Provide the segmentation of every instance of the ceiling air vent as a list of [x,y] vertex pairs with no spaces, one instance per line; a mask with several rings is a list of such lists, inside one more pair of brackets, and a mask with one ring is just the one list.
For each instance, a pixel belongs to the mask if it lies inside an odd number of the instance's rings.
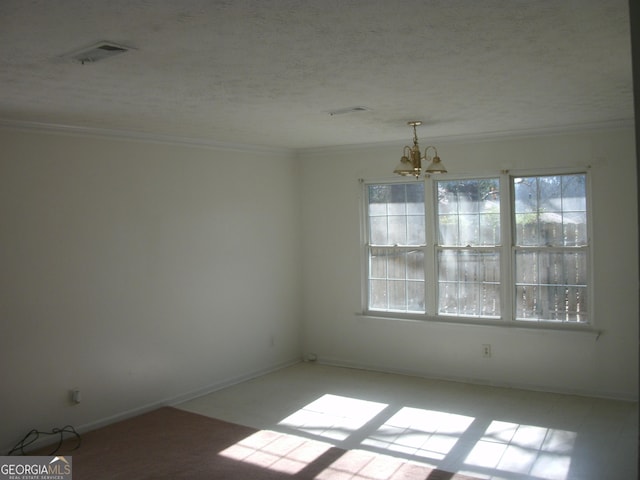
[[82,64],[95,62],[129,51],[130,48],[125,46],[116,44],[117,43],[103,41],[82,50],[73,52],[69,54],[65,55],[65,57]]
[[354,107],[350,107],[333,110],[327,112],[328,114],[332,116],[337,115],[342,115],[352,113],[354,113],[370,111],[371,109],[367,107],[363,106],[352,106]]

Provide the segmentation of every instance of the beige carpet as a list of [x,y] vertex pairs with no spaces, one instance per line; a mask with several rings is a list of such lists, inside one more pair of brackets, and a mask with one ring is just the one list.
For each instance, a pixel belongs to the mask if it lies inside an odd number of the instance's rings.
[[[80,448],[70,451],[76,444],[75,440],[66,441],[58,455],[72,455],[73,480],[89,480],[188,479],[192,480],[209,479],[268,480],[272,479],[393,480],[404,479],[437,480],[473,480],[472,477],[431,469],[426,466],[403,459],[362,450],[345,451],[323,442],[272,431],[262,431],[169,407],[165,407],[83,434]],[[48,455],[51,450],[45,448],[33,453]]]

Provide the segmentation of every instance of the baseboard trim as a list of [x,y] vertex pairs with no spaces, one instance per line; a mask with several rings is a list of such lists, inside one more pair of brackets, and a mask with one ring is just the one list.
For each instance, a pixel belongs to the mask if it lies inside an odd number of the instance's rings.
[[[241,375],[224,379],[204,387],[149,403],[83,424],[74,428],[80,434],[140,415],[164,406],[174,406],[201,396],[265,375],[302,362],[301,358],[272,365],[268,367],[251,371]],[[39,439],[30,444],[25,450],[26,453],[56,443],[57,439],[49,436],[48,437]],[[15,445],[6,446],[2,451],[7,452],[14,448]]]
[[410,376],[420,378],[431,380],[444,381],[474,385],[523,390],[566,395],[573,395],[577,396],[631,402],[638,402],[638,396],[631,395],[619,392],[596,392],[587,390],[575,389],[562,389],[546,386],[515,382],[517,383],[498,382],[487,379],[480,379],[451,376],[445,376],[405,369],[395,369],[373,364],[354,362],[337,358],[330,358],[318,356],[317,363],[322,365],[356,369],[375,372]]
[[166,400],[162,406],[174,406],[194,399],[201,396],[256,378],[297,364],[302,362],[302,359],[297,359],[285,362],[267,368],[254,371],[247,374],[235,377],[210,385],[209,386],[179,395]]
[[238,376],[232,377],[216,382],[205,387],[170,397],[138,407],[92,422],[80,426],[77,430],[81,433],[96,429],[125,419],[133,417],[164,406],[173,406],[196,398],[261,376],[299,363],[301,360],[298,359],[273,365],[269,367],[252,371]]

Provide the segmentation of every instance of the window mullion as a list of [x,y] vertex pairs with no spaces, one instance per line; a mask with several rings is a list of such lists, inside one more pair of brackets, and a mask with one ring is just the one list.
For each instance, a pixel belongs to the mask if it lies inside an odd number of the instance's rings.
[[425,314],[432,316],[437,315],[437,303],[438,293],[437,270],[436,262],[437,254],[436,250],[438,243],[438,237],[436,211],[437,209],[437,193],[434,187],[435,182],[429,177],[425,179],[425,220],[426,240],[427,244],[424,251],[425,259]]
[[502,241],[501,250],[501,267],[502,283],[500,291],[503,308],[502,321],[515,321],[515,287],[514,283],[515,277],[515,260],[514,235],[515,221],[512,210],[512,197],[513,191],[509,175],[506,171],[501,174],[500,187],[501,237]]

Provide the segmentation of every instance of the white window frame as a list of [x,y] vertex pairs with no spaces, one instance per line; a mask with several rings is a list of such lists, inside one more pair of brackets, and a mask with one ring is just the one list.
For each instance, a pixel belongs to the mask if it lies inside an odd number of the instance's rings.
[[[395,319],[531,328],[594,331],[593,288],[592,205],[591,173],[589,167],[583,168],[561,168],[509,171],[478,175],[468,174],[457,175],[451,174],[444,174],[417,180],[408,180],[404,178],[361,180],[361,220],[362,258],[361,287],[362,315],[368,317],[377,317]],[[587,279],[587,295],[588,321],[582,323],[547,320],[517,320],[515,306],[516,296],[515,273],[515,219],[513,213],[514,204],[512,183],[514,178],[528,176],[550,176],[567,174],[582,174],[586,175],[587,229],[588,246],[582,247],[587,253],[588,264]],[[437,220],[436,216],[437,194],[434,183],[439,180],[471,180],[485,178],[499,178],[501,237],[501,244],[496,248],[500,253],[500,273],[501,317],[442,315],[437,312],[438,288],[437,253],[443,247],[438,244]],[[367,190],[369,185],[384,184],[405,184],[414,181],[421,181],[425,183],[425,227],[426,231],[425,262],[425,313],[410,313],[369,309],[369,282],[368,205]]]
[[[411,180],[403,179],[371,181],[361,180],[362,187],[361,191],[362,197],[361,205],[362,209],[361,214],[361,237],[364,241],[362,250],[362,296],[363,314],[370,316],[379,316],[399,318],[404,318],[423,319],[428,312],[422,313],[418,313],[395,310],[369,310],[370,279],[369,270],[370,260],[369,253],[372,248],[380,247],[385,248],[394,248],[399,250],[420,249],[424,252],[425,260],[425,271],[424,276],[426,284],[427,278],[426,266],[428,262],[426,258],[428,254],[427,251],[428,240],[425,238],[426,243],[413,245],[374,245],[369,242],[368,188],[371,185],[390,185],[409,184],[413,183]],[[423,200],[426,206],[427,185],[425,185],[425,197]],[[425,295],[429,292],[429,288],[425,287]],[[425,230],[428,228],[426,224],[427,220],[425,216]],[[429,300],[425,297],[425,306]],[[424,235],[428,238],[428,230]]]
[[[532,247],[516,245],[515,236],[515,212],[510,211],[510,246],[511,278],[509,286],[510,290],[509,298],[512,303],[511,310],[511,320],[518,325],[534,325],[565,328],[583,328],[588,329],[594,327],[593,308],[593,262],[592,233],[593,229],[592,212],[592,195],[590,167],[582,169],[554,169],[542,171],[525,171],[511,172],[508,179],[510,192],[509,207],[513,211],[515,203],[515,194],[513,186],[513,178],[526,177],[541,177],[561,175],[585,175],[585,181],[587,236],[587,244],[583,246],[532,246]],[[587,295],[587,321],[582,323],[542,319],[534,319],[530,320],[517,318],[516,295],[516,262],[515,258],[517,251],[528,251],[567,252],[571,250],[585,252],[587,259],[587,285],[586,289]]]
[[[506,191],[503,174],[495,174],[493,175],[441,175],[426,179],[430,184],[432,207],[432,212],[425,215],[433,217],[427,222],[430,222],[432,235],[431,240],[431,250],[433,258],[433,278],[435,282],[432,315],[440,319],[450,319],[454,321],[484,322],[491,323],[500,322],[504,319],[505,288],[505,279],[509,274],[507,268],[508,262],[503,261],[509,250],[505,248],[507,236],[506,235],[505,224],[504,206],[502,200],[508,193],[508,183]],[[500,208],[500,235],[501,243],[495,246],[486,247],[482,246],[460,246],[440,245],[438,241],[438,220],[437,215],[438,193],[434,186],[437,181],[441,180],[445,181],[495,179],[496,177],[499,182]],[[439,275],[437,261],[438,253],[447,250],[476,251],[495,251],[499,253],[500,259],[500,284],[501,316],[471,316],[444,314],[438,313],[439,283]]]

